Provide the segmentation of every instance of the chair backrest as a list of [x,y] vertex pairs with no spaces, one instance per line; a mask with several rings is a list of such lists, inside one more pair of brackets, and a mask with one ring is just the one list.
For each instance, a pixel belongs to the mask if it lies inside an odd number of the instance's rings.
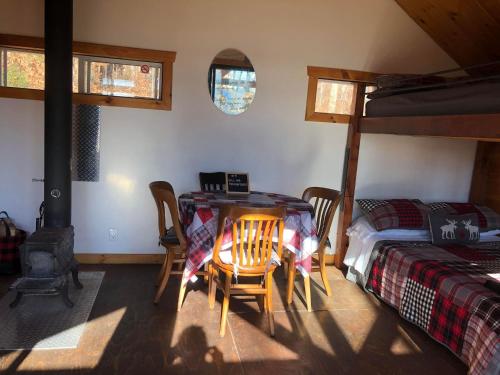
[[219,214],[217,237],[214,250],[213,260],[218,264],[227,267],[231,265],[223,262],[220,258],[220,254],[227,218],[232,222],[231,233],[232,231],[231,263],[232,265],[237,264],[240,272],[255,273],[265,273],[272,258],[273,246],[273,237],[276,227],[277,229],[278,241],[275,249],[279,258],[281,258],[284,227],[284,220],[286,213],[286,208],[282,207],[264,208],[250,208],[227,205],[221,207]]
[[215,172],[211,173],[201,172],[199,174],[199,178],[201,191],[208,192],[225,192],[226,188],[225,173],[223,172]]
[[165,181],[155,181],[148,184],[157,206],[158,214],[158,225],[160,238],[164,236],[167,232],[165,216],[165,203],[168,207],[176,235],[181,245],[185,245],[186,242],[179,219],[179,215],[177,203],[172,185]]
[[302,199],[313,204],[317,228],[317,232],[319,240],[318,248],[322,248],[326,244],[334,216],[341,199],[341,195],[339,191],[331,189],[319,187],[309,187],[303,192]]

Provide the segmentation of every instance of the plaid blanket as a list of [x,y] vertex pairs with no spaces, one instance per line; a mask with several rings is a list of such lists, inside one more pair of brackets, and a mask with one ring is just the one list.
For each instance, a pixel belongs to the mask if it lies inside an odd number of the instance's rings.
[[456,245],[437,246],[427,243],[382,241],[375,246],[367,276],[366,288],[397,309],[402,317],[420,327],[436,340],[446,346],[464,362],[468,365],[470,374],[500,374],[500,295],[498,291],[500,279],[500,242],[492,243],[481,243],[468,246]]
[[[307,275],[311,269],[311,256],[317,249],[318,242],[313,208],[309,203],[297,198],[279,194],[254,192],[247,196],[229,196],[223,193],[203,192],[193,192],[195,193],[184,194],[179,197],[179,204],[181,220],[185,231],[187,243],[187,259],[183,279],[191,279],[202,266],[211,259],[216,238],[217,231],[219,207],[223,204],[236,204],[248,207],[262,207],[285,206],[287,210],[283,242],[283,246],[296,254],[296,266],[302,274]],[[224,235],[222,247],[227,246],[229,240],[233,237]],[[230,231],[230,226],[226,224],[226,228]]]
[[17,229],[15,236],[11,237],[0,238],[0,274],[4,273],[9,274],[15,273],[20,271],[20,260],[19,246],[25,241],[26,237],[26,232],[22,230]]

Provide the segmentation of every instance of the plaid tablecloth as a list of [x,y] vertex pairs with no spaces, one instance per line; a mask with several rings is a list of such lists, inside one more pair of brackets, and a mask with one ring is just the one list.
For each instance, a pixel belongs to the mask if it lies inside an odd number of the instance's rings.
[[[296,254],[296,265],[298,269],[304,276],[308,275],[311,269],[311,256],[317,249],[318,241],[313,208],[309,203],[297,198],[279,194],[258,192],[253,192],[247,196],[229,196],[223,193],[196,192],[180,195],[179,200],[180,214],[187,241],[187,259],[183,279],[192,279],[197,271],[212,258],[214,244],[216,239],[219,207],[226,204],[233,204],[245,207],[266,207],[285,206],[287,210],[283,243],[285,247]],[[226,240],[231,236],[224,236]]]

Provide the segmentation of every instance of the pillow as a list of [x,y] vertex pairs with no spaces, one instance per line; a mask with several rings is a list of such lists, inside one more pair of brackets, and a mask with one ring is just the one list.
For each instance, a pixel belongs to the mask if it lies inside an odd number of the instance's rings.
[[482,237],[484,236],[489,237],[493,237],[499,235],[500,235],[500,230],[498,229],[494,230],[492,230],[484,232],[481,233]]
[[440,202],[436,202],[427,205],[432,213],[444,215],[477,214],[479,222],[480,231],[482,232],[500,229],[500,215],[490,208],[484,206],[480,206],[470,203],[460,203]]
[[478,242],[480,237],[478,214],[451,215],[429,214],[429,220],[432,239],[432,243],[437,245],[450,244],[470,244]]
[[389,229],[428,229],[428,217],[429,208],[419,200],[415,199],[411,200],[405,199],[375,200],[371,199],[358,199],[357,202],[368,220],[377,231]]

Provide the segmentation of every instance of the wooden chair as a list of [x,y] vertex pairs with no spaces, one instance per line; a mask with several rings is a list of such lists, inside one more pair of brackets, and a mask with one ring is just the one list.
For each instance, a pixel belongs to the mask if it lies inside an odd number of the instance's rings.
[[[329,243],[328,236],[334,216],[341,199],[341,195],[339,191],[320,187],[309,187],[304,192],[302,196],[303,200],[309,202],[314,200],[312,203],[314,207],[314,213],[316,221],[317,233],[319,243],[317,253],[318,259],[312,257],[313,265],[312,271],[319,271],[325,288],[326,294],[331,296],[331,290],[326,271],[326,265],[325,252],[326,248]],[[295,259],[295,255],[291,252],[288,260],[286,260],[287,264],[288,272],[287,303],[291,304],[293,295],[295,275],[296,275]],[[304,286],[308,311],[312,311],[311,301],[310,276],[304,278]]]
[[[170,183],[163,181],[156,181],[149,184],[150,189],[154,198],[158,211],[159,243],[166,248],[166,255],[160,271],[157,277],[156,285],[158,289],[154,299],[154,304],[158,303],[167,285],[170,275],[178,275],[182,276],[186,258],[186,241],[179,218],[178,206],[173,188]],[[181,308],[186,289],[186,283],[182,282],[179,294],[178,311]],[[173,225],[167,231],[165,216],[165,203],[168,207]],[[173,264],[178,264],[177,270],[172,270]],[[201,271],[196,274],[207,275],[207,272]]]
[[210,173],[200,172],[199,175],[200,185],[201,191],[206,192],[225,192],[226,190],[225,183],[226,185],[226,178],[224,172],[218,172]]
[[[274,231],[278,226],[278,240],[275,257],[281,258],[284,227],[285,208],[281,207],[273,208],[245,208],[227,205],[220,208],[217,236],[212,260],[209,266],[209,308],[214,309],[216,290],[218,286],[223,292],[224,296],[220,326],[220,336],[225,335],[230,296],[238,294],[256,295],[264,305],[264,309],[267,313],[271,336],[274,336],[274,321],[272,303],[272,278],[276,265],[272,262],[273,252],[273,244],[272,240]],[[226,219],[232,219],[232,248],[222,252],[221,248]],[[233,283],[233,276],[239,280],[251,277],[262,277],[262,283]],[[225,279],[221,281],[219,272],[225,274]]]

